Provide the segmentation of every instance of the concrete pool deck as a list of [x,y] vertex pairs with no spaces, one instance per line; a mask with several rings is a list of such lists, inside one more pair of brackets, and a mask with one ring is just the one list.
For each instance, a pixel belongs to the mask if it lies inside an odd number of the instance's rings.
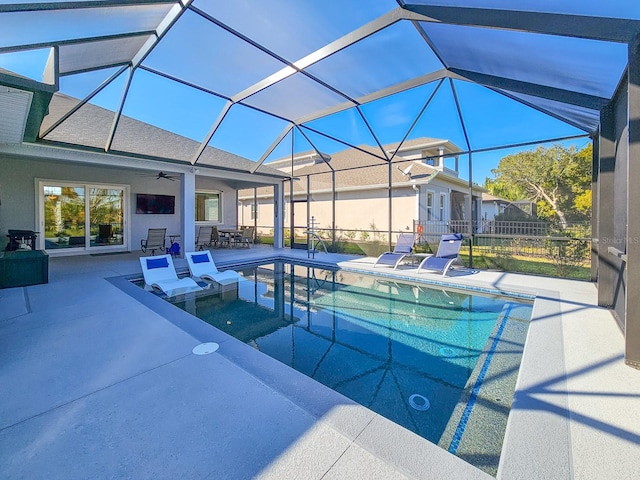
[[[395,424],[145,292],[125,281],[121,276],[140,275],[138,253],[115,255],[50,258],[50,283],[0,291],[0,478],[198,478],[348,479],[445,478],[483,479],[492,477]],[[596,287],[590,283],[495,272],[456,271],[450,279],[405,268],[393,272],[398,276],[471,287],[537,294],[536,301],[497,477],[508,478],[636,479],[640,448],[640,372],[623,364],[623,338],[610,312],[596,306]],[[255,247],[248,250],[212,250],[218,266],[276,256],[307,258],[306,252]],[[317,253],[316,260],[359,271],[371,271],[373,259]],[[200,356],[191,353],[196,344],[214,340],[221,346],[215,354]],[[186,268],[185,260],[175,259],[178,270]]]

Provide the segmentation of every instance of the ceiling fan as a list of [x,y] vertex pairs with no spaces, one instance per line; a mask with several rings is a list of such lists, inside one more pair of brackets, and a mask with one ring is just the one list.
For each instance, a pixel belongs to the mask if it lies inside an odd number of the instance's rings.
[[168,180],[173,181],[178,177],[167,173],[162,171],[160,171],[156,174],[142,174],[138,176],[154,177],[157,179],[164,179]]
[[156,179],[166,179],[172,181],[174,181],[177,177],[168,174],[162,171],[161,171],[157,174]]

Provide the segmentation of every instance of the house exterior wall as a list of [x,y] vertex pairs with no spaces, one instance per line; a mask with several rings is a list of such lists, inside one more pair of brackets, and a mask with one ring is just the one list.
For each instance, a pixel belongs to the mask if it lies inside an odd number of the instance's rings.
[[484,223],[495,219],[495,217],[501,213],[501,204],[496,201],[482,201],[482,215],[481,217]]
[[[437,178],[432,183],[420,186],[419,215],[418,219],[422,225],[433,225],[434,231],[438,231],[445,224],[453,219],[460,220],[467,217],[467,201],[468,189],[449,183],[441,179]],[[453,199],[454,193],[465,196],[465,204],[460,212],[463,218],[456,218],[453,205]],[[474,201],[478,210],[476,219],[482,218],[483,212],[482,202],[478,201],[478,196],[479,192],[474,191]],[[428,194],[433,193],[433,200],[432,215],[429,219],[428,210]],[[441,220],[439,209],[440,209],[440,196],[444,196],[444,211],[443,220]]]
[[[7,233],[9,229],[20,229],[41,231],[36,222],[38,203],[37,180],[46,180],[85,183],[112,184],[130,187],[127,207],[129,215],[129,250],[139,250],[141,239],[146,239],[148,228],[167,227],[167,233],[181,233],[181,194],[179,181],[158,180],[153,176],[140,176],[136,171],[71,163],[13,158],[9,156],[0,156],[0,161],[3,166],[3,174],[0,178],[0,248],[4,248],[7,241]],[[175,214],[135,214],[136,193],[171,195],[176,196]],[[212,178],[196,177],[196,189],[224,190],[222,199],[223,211],[223,218],[225,225],[236,226],[236,203],[235,192],[222,181]],[[193,229],[197,234],[198,224]]]
[[[373,189],[371,190],[339,191],[336,196],[336,228],[343,231],[356,230],[376,230],[384,234],[388,231],[388,194],[386,189]],[[405,225],[411,228],[416,209],[416,195],[412,188],[406,188],[393,189],[392,226],[393,231],[404,230]],[[311,194],[310,211],[310,216],[314,216],[318,226],[322,228],[331,228],[332,222],[332,196],[329,192]],[[295,219],[296,226],[306,225],[306,219]],[[298,215],[299,210],[295,210]],[[305,198],[301,196],[297,198]]]
[[204,191],[207,192],[220,192],[221,197],[222,217],[222,223],[209,221],[205,222],[196,222],[195,228],[197,233],[198,228],[201,226],[215,225],[220,227],[235,228],[239,222],[238,217],[238,210],[236,207],[236,199],[235,190],[230,189],[228,184],[224,180],[211,177],[196,176],[196,192]]
[[[427,223],[427,194],[432,192],[434,200],[432,225],[434,232],[447,232],[452,212],[451,203],[452,191],[465,195],[469,191],[443,180],[414,188],[406,184],[392,188],[392,208],[391,231],[396,232],[414,231],[414,220],[419,220],[423,225]],[[335,220],[336,229],[343,232],[354,231],[369,231],[369,238],[373,238],[372,230],[379,232],[377,237],[388,234],[389,227],[388,190],[384,188],[358,189],[340,190],[336,191]],[[315,217],[317,229],[330,229],[332,225],[332,195],[330,191],[312,192],[309,202],[309,216]],[[271,229],[273,206],[271,197],[258,198],[259,209],[258,232],[266,235]],[[251,206],[253,202],[248,191],[242,191],[238,208],[239,221],[247,225],[253,224],[251,217]],[[302,201],[295,204],[295,225],[297,232],[306,226],[306,205],[304,201],[307,197],[305,193],[296,193],[295,202]],[[285,226],[289,228],[291,207],[288,189],[286,190]],[[440,221],[440,196],[444,197],[444,220]],[[356,233],[355,238],[360,239],[362,234]]]

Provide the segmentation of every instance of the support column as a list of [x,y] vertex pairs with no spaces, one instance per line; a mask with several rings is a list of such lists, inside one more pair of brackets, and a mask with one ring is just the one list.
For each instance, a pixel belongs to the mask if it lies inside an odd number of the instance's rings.
[[332,170],[331,174],[332,176],[332,206],[331,204],[332,212],[332,251],[336,251],[336,201],[337,197],[336,190],[336,179],[335,170]]
[[255,242],[256,234],[257,236],[258,226],[258,217],[259,213],[258,206],[258,201],[257,188],[254,188],[254,217],[253,221],[254,233],[253,237],[252,242]]
[[629,365],[640,369],[640,218],[640,191],[638,187],[640,180],[640,33],[629,44],[628,85],[628,132],[629,146],[627,159],[628,163],[627,190],[627,253],[626,283],[627,287],[625,315],[625,362]]
[[598,180],[600,164],[599,159],[599,137],[595,136],[592,140],[593,141],[592,150],[592,180],[591,184],[592,196],[591,236],[591,282],[597,282],[598,276],[598,248],[599,246],[598,239],[599,207],[599,203]]
[[393,168],[391,161],[388,161],[388,248],[390,252],[393,248],[392,247],[393,238],[392,231],[392,224],[393,218],[392,214],[393,200],[393,182],[392,178]]
[[274,248],[283,248],[284,244],[283,233],[284,235],[283,205],[284,207],[284,182],[274,185]]
[[469,242],[469,268],[473,268],[473,254],[474,232],[473,228],[474,224],[473,209],[473,182],[472,169],[473,165],[472,160],[472,154],[473,153],[469,152],[469,163],[468,161],[469,176],[468,182],[469,192],[468,222]]
[[618,271],[608,251],[608,246],[617,247],[621,246],[614,239],[614,199],[615,153],[615,119],[613,105],[609,104],[600,113],[599,167],[597,186],[598,210],[597,232],[598,244],[598,305],[608,308],[612,308],[614,304],[615,289],[618,281]]
[[195,173],[184,173],[181,177],[181,190],[182,194],[181,203],[182,207],[181,212],[182,216],[181,229],[181,242],[182,246],[181,253],[183,256],[185,251],[195,251]]

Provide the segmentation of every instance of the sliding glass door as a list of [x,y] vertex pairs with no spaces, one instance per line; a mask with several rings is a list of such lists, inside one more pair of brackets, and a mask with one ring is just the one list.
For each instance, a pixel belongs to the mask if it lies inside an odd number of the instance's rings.
[[126,231],[128,187],[124,186],[85,184],[50,181],[39,181],[39,203],[40,247],[52,253],[56,251],[95,251],[99,250],[126,249],[128,236]]
[[101,188],[93,187],[89,189],[89,236],[90,246],[122,246],[124,241],[123,237],[124,225],[124,189],[120,188]]

